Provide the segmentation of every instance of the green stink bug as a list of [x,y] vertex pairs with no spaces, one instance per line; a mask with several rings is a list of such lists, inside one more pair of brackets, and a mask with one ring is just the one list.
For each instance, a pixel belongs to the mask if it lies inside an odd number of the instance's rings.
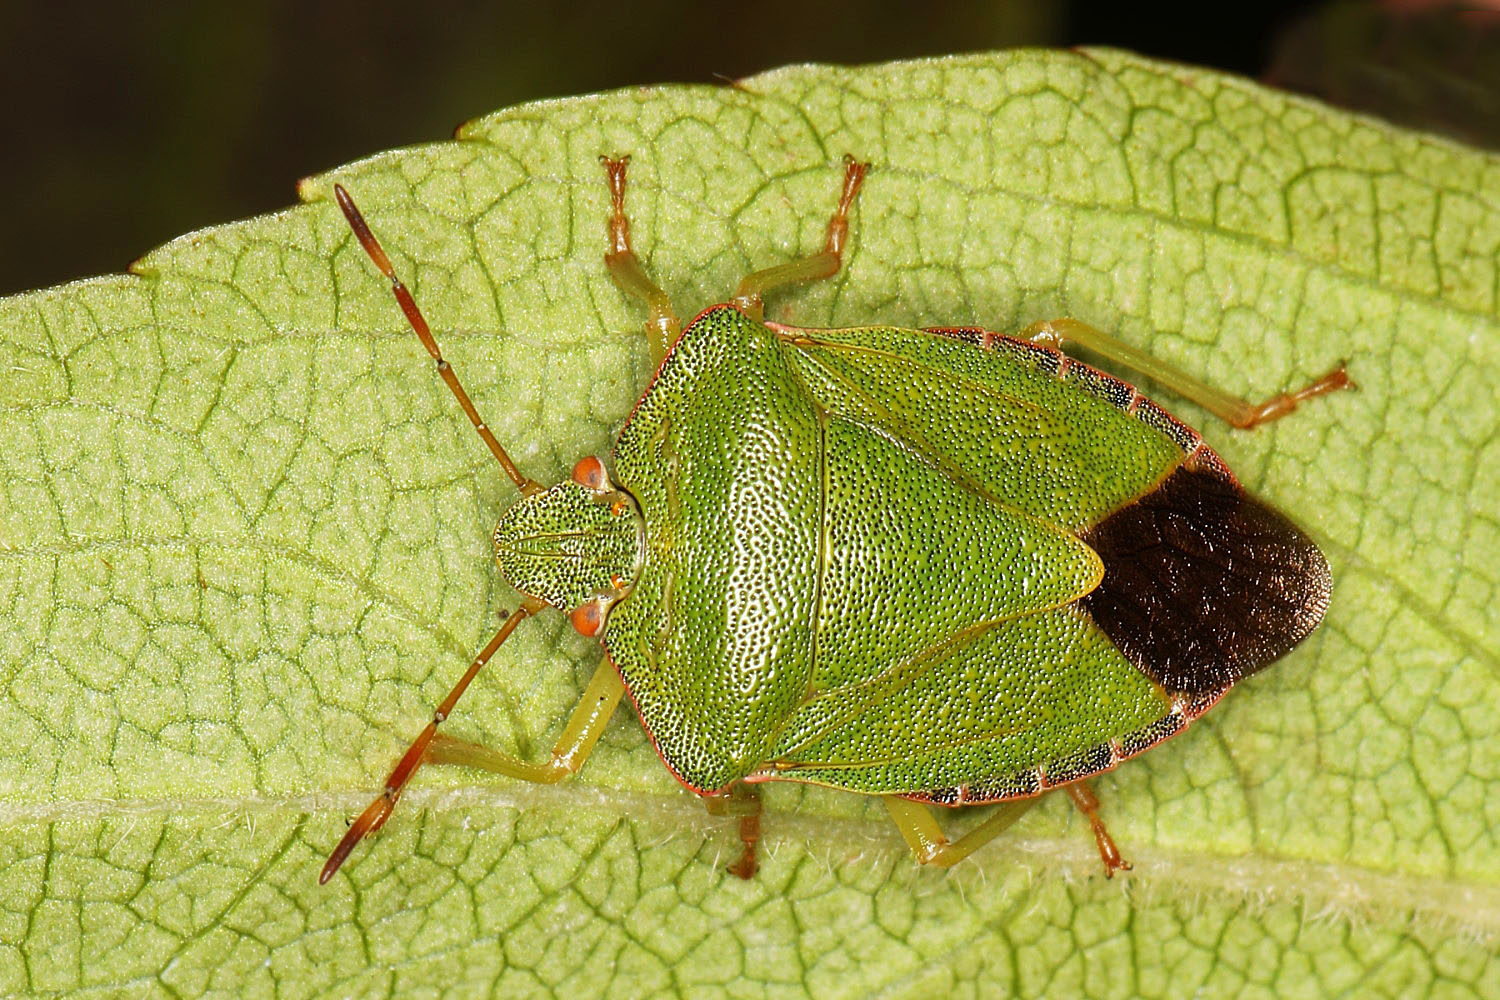
[[[627,158],[604,159],[613,201],[606,266],[620,289],[645,303],[656,375],[620,431],[608,465],[585,457],[569,479],[549,489],[522,475],[476,412],[411,296],[344,188],[334,187],[339,205],[470,421],[522,494],[494,530],[496,561],[524,600],[478,655],[331,855],[319,878],[326,883],[361,839],[382,827],[413,773],[424,763],[464,763],[534,782],[554,782],[579,769],[627,691],[664,764],[716,812],[740,815],[745,854],[731,871],[752,875],[759,809],[754,782],[795,779],[880,796],[919,862],[951,866],[1007,826],[1044,790],[1065,786],[1089,819],[1108,873],[1125,866],[1083,781],[1181,731],[1239,681],[1288,652],[1321,621],[1331,589],[1328,565],[1314,544],[1284,517],[1247,495],[1202,437],[1125,383],[1060,353],[1064,338],[1152,378],[1241,428],[1281,417],[1306,398],[1350,385],[1341,365],[1304,389],[1256,406],[1217,390],[1072,319],[1038,323],[1016,338],[968,327],[804,329],[764,321],[763,293],[786,284],[829,278],[840,270],[850,212],[868,167],[850,158],[823,252],[746,276],[729,303],[707,309],[685,328],[633,253],[625,204]],[[533,764],[437,732],[470,682],[522,620],[550,606],[568,613],[579,632],[599,638],[606,654],[546,763]],[[951,843],[925,806],[1014,802]]]

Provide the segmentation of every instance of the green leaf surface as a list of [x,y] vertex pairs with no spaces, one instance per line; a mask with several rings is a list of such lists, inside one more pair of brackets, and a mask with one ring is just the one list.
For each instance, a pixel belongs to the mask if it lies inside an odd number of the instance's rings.
[[[78,996],[698,996],[1479,997],[1500,995],[1500,407],[1500,159],[1209,72],[1097,51],[1004,53],[862,68],[792,67],[726,87],[656,87],[518,107],[469,123],[453,141],[382,154],[303,183],[301,207],[184,236],[114,276],[0,300],[0,993]],[[548,481],[607,445],[649,376],[639,308],[614,289],[602,264],[608,196],[597,156],[629,152],[635,241],[684,314],[727,297],[738,275],[818,247],[846,151],[875,162],[855,217],[850,264],[840,279],[775,297],[770,315],[800,323],[982,324],[1001,330],[1071,313],[1251,397],[1299,384],[1344,357],[1361,386],[1255,433],[1234,432],[1169,399],[1251,485],[1295,516],[1328,552],[1338,582],[1326,624],[1289,658],[1240,686],[1191,731],[1096,782],[1112,829],[1137,869],[1106,883],[1082,821],[1056,796],[952,873],[917,869],[877,802],[789,784],[768,788],[763,872],[748,884],[721,872],[738,847],[732,821],[714,819],[664,771],[632,713],[622,711],[579,778],[546,788],[453,768],[424,771],[385,830],[327,887],[315,884],[321,861],[515,596],[493,572],[486,538],[512,490],[458,411],[329,198],[334,178],[355,193],[483,412],[529,475]],[[547,750],[600,653],[554,613],[521,629],[454,714],[453,733],[535,757]],[[942,817],[961,830],[984,811]]]

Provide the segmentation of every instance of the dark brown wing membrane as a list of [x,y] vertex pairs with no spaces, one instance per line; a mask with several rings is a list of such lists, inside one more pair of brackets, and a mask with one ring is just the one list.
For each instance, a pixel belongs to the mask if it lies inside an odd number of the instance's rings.
[[1155,490],[1110,515],[1082,536],[1102,558],[1106,572],[1100,586],[1080,602],[1116,645],[1135,665],[1169,692],[1200,694],[1224,689],[1287,653],[1320,622],[1329,601],[1331,578],[1326,561],[1311,540],[1282,515],[1253,498],[1213,468],[1180,466]]

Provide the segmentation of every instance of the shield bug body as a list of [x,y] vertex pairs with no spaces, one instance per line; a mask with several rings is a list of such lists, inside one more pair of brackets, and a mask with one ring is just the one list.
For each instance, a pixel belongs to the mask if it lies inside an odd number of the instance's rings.
[[[470,764],[529,781],[553,782],[579,769],[626,691],[666,766],[717,813],[740,815],[744,857],[730,869],[747,878],[754,870],[761,780],[801,780],[881,797],[919,862],[952,865],[1007,826],[1043,791],[1064,785],[1089,818],[1108,872],[1126,866],[1104,828],[1085,780],[1181,731],[1239,681],[1289,651],[1319,623],[1331,592],[1328,565],[1314,544],[1284,517],[1247,495],[1202,437],[1125,383],[1060,353],[1065,339],[1147,376],[1242,428],[1280,417],[1307,398],[1349,385],[1341,366],[1302,390],[1253,406],[1071,319],[1040,323],[1014,338],[975,328],[807,330],[763,321],[764,292],[837,274],[865,166],[850,159],[823,252],[747,276],[729,303],[705,310],[685,329],[630,247],[624,160],[604,159],[613,198],[605,263],[620,289],[645,303],[656,375],[622,428],[609,460],[583,458],[569,480],[547,489],[521,474],[483,423],[348,193],[336,186],[339,204],[464,410],[522,495],[495,529],[496,560],[524,600],[467,671],[330,857],[321,877],[326,882],[361,838],[383,825],[413,772],[423,763]],[[520,621],[548,606],[567,612],[579,632],[598,637],[606,654],[547,762],[536,765],[437,733],[470,681]],[[926,804],[956,805],[1013,801],[955,842],[943,835]]]

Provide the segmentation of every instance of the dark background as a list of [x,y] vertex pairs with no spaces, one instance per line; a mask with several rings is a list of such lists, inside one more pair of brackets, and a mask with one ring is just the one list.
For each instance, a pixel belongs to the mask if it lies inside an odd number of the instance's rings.
[[296,179],[383,149],[444,138],[461,121],[518,102],[642,83],[726,80],[797,61],[855,63],[1018,46],[1107,45],[1228,70],[1485,143],[1500,124],[1500,33],[1489,5],[1403,0],[1309,4],[1239,2],[1154,6],[1148,3],[1035,2],[945,3],[935,0],[824,4],[811,0],[768,0],[722,5],[663,0],[574,0],[568,3],[434,2],[427,5],[279,0],[219,5],[211,2],[84,3],[79,0],[0,0],[0,186],[5,192],[0,258],[0,294],[122,269],[139,254],[186,231],[273,210],[294,202]]

